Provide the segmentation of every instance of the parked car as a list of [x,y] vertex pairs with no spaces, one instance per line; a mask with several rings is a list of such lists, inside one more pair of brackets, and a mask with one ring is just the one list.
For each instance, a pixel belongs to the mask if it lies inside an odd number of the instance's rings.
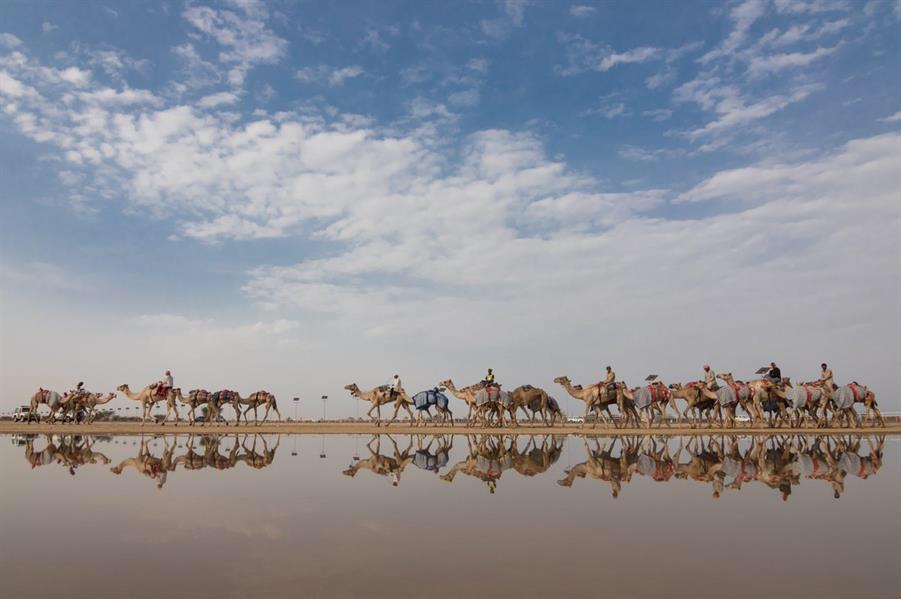
[[21,406],[14,409],[13,418],[14,422],[40,422],[40,416],[36,412],[32,412],[30,406]]

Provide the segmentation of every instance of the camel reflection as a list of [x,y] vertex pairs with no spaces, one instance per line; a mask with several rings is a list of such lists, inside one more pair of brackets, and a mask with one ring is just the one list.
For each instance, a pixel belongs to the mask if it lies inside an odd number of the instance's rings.
[[78,435],[66,435],[58,436],[44,434],[45,442],[43,449],[35,450],[35,436],[30,435],[25,438],[25,458],[32,468],[49,465],[54,463],[66,467],[69,473],[74,476],[78,467],[89,464],[107,464],[111,461],[102,453],[93,450],[93,441],[91,437]]
[[[110,470],[115,474],[120,474],[127,468],[131,468],[143,475],[157,482],[157,488],[161,489],[166,484],[169,472],[175,472],[180,465],[183,470],[193,471],[208,468],[216,470],[228,470],[242,463],[256,469],[266,468],[274,462],[279,443],[278,437],[271,449],[267,438],[260,434],[246,435],[198,435],[190,434],[185,445],[186,451],[182,455],[174,456],[174,439],[167,436],[161,436],[163,448],[161,457],[154,455],[148,445],[148,439],[142,435],[140,448],[137,457],[125,459]],[[197,447],[197,436],[200,436],[200,447]],[[253,437],[249,448],[247,439]],[[230,441],[230,448],[226,447],[226,440]]]
[[[587,438],[583,439],[588,460],[574,466],[566,471],[566,477],[557,481],[560,486],[571,487],[575,479],[588,477],[610,483],[613,498],[618,498],[623,482],[629,482],[638,465],[638,443],[635,438],[625,437],[613,437],[607,440],[602,450],[599,439],[594,438],[594,448],[591,447]],[[619,452],[614,456],[615,446],[619,443]]]
[[494,492],[504,471],[511,469],[524,476],[531,477],[544,473],[557,461],[562,453],[563,443],[559,438],[548,435],[541,436],[541,443],[536,442],[539,436],[529,436],[523,448],[519,448],[519,436],[493,435],[483,435],[475,437],[467,436],[469,455],[455,465],[440,478],[451,483],[459,472],[485,482],[490,494]]
[[[836,500],[843,495],[845,478],[850,474],[864,480],[877,474],[882,464],[885,437],[870,438],[829,436],[773,436],[762,437],[691,437],[687,440],[647,437],[641,440],[628,437],[613,437],[606,439],[583,440],[587,455],[587,460],[566,470],[566,476],[557,483],[569,488],[577,478],[591,478],[610,483],[613,498],[618,497],[624,484],[631,481],[635,473],[657,482],[668,482],[674,479],[695,482],[710,486],[712,497],[718,499],[727,491],[738,491],[752,482],[777,492],[783,501],[787,501],[802,478],[829,482]],[[861,444],[866,443],[867,450],[861,454]],[[677,444],[675,452],[671,453],[670,444]]]
[[[366,445],[371,457],[358,461],[342,473],[353,478],[361,470],[369,470],[380,476],[389,477],[395,487],[399,485],[401,475],[407,466],[415,460],[412,454],[413,439],[411,435],[407,448],[403,452],[399,450],[397,443],[391,435],[375,435]],[[381,442],[382,436],[386,436],[393,446],[393,456],[381,455]],[[372,448],[373,441],[377,445]]]

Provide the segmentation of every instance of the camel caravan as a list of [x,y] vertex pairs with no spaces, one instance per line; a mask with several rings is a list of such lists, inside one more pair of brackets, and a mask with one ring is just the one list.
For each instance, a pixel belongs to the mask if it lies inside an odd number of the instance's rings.
[[[757,371],[760,378],[748,381],[737,380],[729,371],[717,375],[705,364],[703,380],[665,384],[650,374],[642,385],[633,387],[617,379],[611,367],[607,367],[604,380],[583,386],[575,384],[565,375],[553,379],[567,394],[585,404],[583,417],[570,419],[596,428],[599,422],[616,428],[664,426],[686,423],[693,427],[734,428],[740,419],[756,427],[860,427],[864,424],[886,426],[872,390],[856,381],[840,386],[834,384],[832,371],[823,363],[819,380],[794,383],[773,363]],[[496,381],[491,368],[483,380],[467,386],[457,386],[452,379],[441,380],[438,385],[410,396],[404,389],[397,374],[390,383],[364,391],[354,382],[343,387],[356,399],[370,404],[367,416],[378,426],[382,425],[382,407],[394,410],[386,426],[396,421],[402,409],[414,425],[455,425],[450,398],[462,400],[466,405],[465,427],[518,427],[523,417],[531,425],[551,426],[567,422],[558,401],[543,389],[526,384],[509,391]],[[172,414],[176,427],[180,420],[178,406],[188,409],[187,420],[192,427],[198,421],[196,411],[203,408],[205,416],[200,424],[229,422],[223,410],[230,406],[237,424],[248,423],[251,410],[256,425],[264,423],[272,410],[280,421],[282,417],[273,393],[260,390],[245,397],[233,390],[192,389],[185,395],[174,383],[169,370],[163,379],[134,392],[124,383],[115,390],[126,399],[140,403],[143,426],[155,404],[167,407],[161,424],[166,424]],[[94,421],[97,408],[110,402],[117,394],[90,393],[79,383],[76,389],[62,394],[42,387],[31,396],[30,409],[34,415],[42,404],[49,409],[48,421]],[[864,420],[855,408],[860,403],[865,408]]]
[[[241,416],[249,424],[248,414],[252,409],[255,424],[261,424],[266,421],[271,410],[281,419],[275,395],[266,391],[258,391],[244,397],[234,390],[223,390],[212,392],[202,389],[190,390],[185,397],[181,389],[172,385],[171,375],[167,370],[166,379],[149,385],[134,393],[127,384],[118,385],[116,391],[125,398],[139,403],[142,411],[141,424],[145,424],[152,409],[156,404],[165,404],[166,412],[161,424],[165,425],[173,414],[175,427],[180,421],[178,404],[186,407],[188,424],[192,426],[197,422],[196,410],[205,408],[208,416],[203,423],[229,422],[223,415],[223,408],[230,406],[234,413],[236,424],[240,424]],[[97,407],[108,403],[116,397],[116,393],[93,393],[83,388],[83,383],[79,383],[75,389],[62,394],[40,387],[30,398],[30,412],[39,415],[38,408],[44,404],[49,410],[47,422],[94,422]],[[263,409],[263,418],[259,419],[259,409]]]

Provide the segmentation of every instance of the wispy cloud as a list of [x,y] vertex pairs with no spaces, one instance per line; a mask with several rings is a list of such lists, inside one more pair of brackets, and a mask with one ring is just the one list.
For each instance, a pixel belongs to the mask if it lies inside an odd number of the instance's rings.
[[320,81],[332,86],[341,86],[348,80],[361,76],[365,73],[364,69],[358,65],[352,65],[344,67],[332,67],[325,65],[320,65],[315,67],[308,67],[298,70],[296,74],[297,78],[303,81],[311,82]]

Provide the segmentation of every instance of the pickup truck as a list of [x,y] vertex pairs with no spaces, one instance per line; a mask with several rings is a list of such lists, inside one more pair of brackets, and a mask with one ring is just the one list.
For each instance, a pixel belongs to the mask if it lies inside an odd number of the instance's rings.
[[15,409],[13,415],[13,421],[16,422],[32,422],[30,421],[40,422],[40,416],[36,412],[32,412],[29,406],[20,406]]

